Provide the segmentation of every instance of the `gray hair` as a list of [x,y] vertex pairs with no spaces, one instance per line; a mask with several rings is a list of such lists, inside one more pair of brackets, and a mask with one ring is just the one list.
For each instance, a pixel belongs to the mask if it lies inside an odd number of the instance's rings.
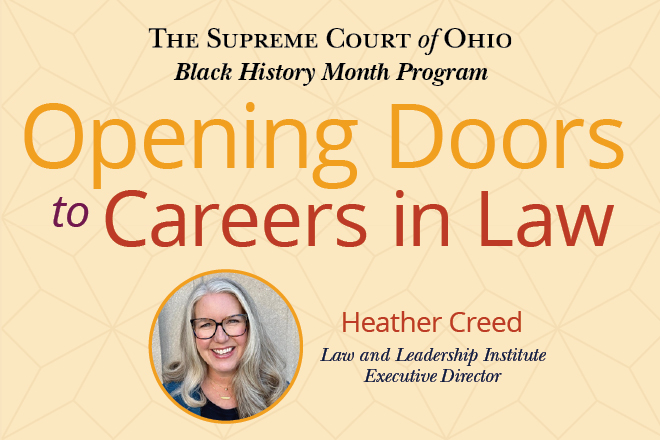
[[181,396],[186,405],[193,407],[203,407],[207,402],[207,398],[201,391],[201,385],[207,375],[207,365],[198,352],[190,320],[195,318],[194,313],[197,302],[206,295],[216,293],[228,293],[235,296],[248,316],[249,327],[245,350],[239,362],[237,372],[234,376],[232,386],[238,405],[237,407],[240,419],[254,415],[272,405],[282,394],[288,385],[282,375],[285,364],[261,323],[255,303],[244,288],[234,281],[224,278],[212,278],[199,285],[190,295],[186,304],[180,336],[180,360],[172,362],[166,367],[163,373],[164,382],[181,382],[181,386],[172,394]]

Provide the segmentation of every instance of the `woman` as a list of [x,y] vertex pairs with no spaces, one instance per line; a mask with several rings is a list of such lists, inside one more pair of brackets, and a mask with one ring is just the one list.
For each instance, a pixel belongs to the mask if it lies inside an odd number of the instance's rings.
[[252,416],[272,405],[282,394],[288,386],[281,373],[284,369],[284,364],[259,319],[255,304],[245,290],[236,282],[223,278],[213,278],[201,284],[191,294],[185,307],[184,321],[180,337],[181,359],[168,365],[163,373],[165,388],[180,405],[197,415],[214,420],[235,420]]

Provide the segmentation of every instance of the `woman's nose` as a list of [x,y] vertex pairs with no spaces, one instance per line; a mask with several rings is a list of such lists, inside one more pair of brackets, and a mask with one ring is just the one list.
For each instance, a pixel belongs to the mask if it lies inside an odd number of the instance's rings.
[[218,326],[215,333],[214,338],[216,341],[223,342],[229,339],[222,326]]

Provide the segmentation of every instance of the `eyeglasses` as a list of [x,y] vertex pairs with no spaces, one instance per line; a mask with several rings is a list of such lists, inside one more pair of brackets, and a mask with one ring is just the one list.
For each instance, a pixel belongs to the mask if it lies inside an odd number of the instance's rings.
[[238,314],[229,316],[223,319],[222,322],[216,322],[215,320],[208,318],[191,319],[190,321],[196,338],[201,339],[210,339],[215,335],[218,327],[221,327],[227,336],[234,337],[241,336],[246,333],[247,329],[248,318],[247,314]]

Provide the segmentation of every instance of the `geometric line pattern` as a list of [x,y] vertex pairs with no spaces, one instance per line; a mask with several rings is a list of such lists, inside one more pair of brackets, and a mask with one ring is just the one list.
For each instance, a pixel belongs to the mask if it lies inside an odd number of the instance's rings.
[[[500,434],[520,438],[660,438],[660,381],[656,378],[660,351],[660,91],[660,1],[633,0],[598,9],[573,0],[496,3],[449,0],[394,3],[327,1],[250,2],[233,0],[176,2],[70,1],[68,6],[24,0],[2,1],[1,143],[2,289],[0,315],[2,395],[0,434],[2,439],[34,438],[40,435],[113,439],[194,435],[204,438],[292,437],[353,438],[368,436],[473,439]],[[172,288],[196,273],[223,268],[253,272],[277,285],[294,307],[302,325],[305,358],[293,389],[277,407],[258,419],[234,425],[210,424],[187,416],[172,405],[153,378],[148,355],[148,334],[155,312]],[[504,373],[498,384],[364,384],[367,367],[390,372],[436,371],[457,366],[422,362],[319,362],[324,346],[333,351],[436,350],[521,348],[548,352],[545,363],[478,363],[472,368]],[[563,205],[570,219],[587,203],[599,219],[609,203],[615,206],[605,246],[596,248],[584,230],[574,247],[564,246],[559,218],[552,216],[552,247],[480,247],[480,191],[490,193],[490,235],[514,240],[517,227],[530,219],[520,208],[528,204]],[[512,316],[521,310],[524,330],[518,334],[400,333],[343,333],[342,312],[385,317],[403,310],[410,316],[447,316],[457,310],[476,316]],[[22,135],[30,111],[48,102],[62,102],[75,110],[83,124],[83,148],[79,158],[66,169],[45,170],[30,162]],[[442,120],[445,143],[437,159],[421,169],[391,169],[391,104],[425,104]],[[229,33],[318,33],[318,49],[153,49],[149,27],[201,34],[213,26]],[[488,67],[488,81],[433,84],[429,81],[320,81],[325,63],[367,67],[383,61],[393,73],[405,61],[419,67]],[[320,149],[312,134],[323,120],[358,119],[351,144],[335,156],[353,162],[358,170],[357,182],[342,190],[324,190],[312,183]],[[257,240],[252,248],[232,248],[222,236],[222,214],[229,204],[250,204],[261,219],[274,204],[289,203],[301,214],[301,228],[281,232],[281,240],[299,240],[291,249],[271,246],[260,227],[236,230],[236,240]],[[172,81],[179,61],[208,66],[260,61],[271,67],[316,67],[316,78],[307,86],[291,81]],[[102,189],[93,189],[92,121],[123,118],[135,129],[138,150],[132,163],[122,170],[101,170]],[[485,120],[496,134],[494,159],[481,170],[466,170],[454,162],[448,143],[451,130],[459,121],[474,118]],[[548,136],[548,152],[541,166],[522,171],[508,165],[501,151],[505,126],[522,117],[540,122]],[[415,46],[418,36],[456,27],[475,33],[510,33],[513,43],[509,49],[438,49],[429,56]],[[176,121],[184,128],[185,146],[160,148],[156,154],[162,162],[183,160],[181,169],[158,170],[146,160],[141,140],[149,124],[164,117]],[[449,246],[442,247],[440,220],[429,214],[423,218],[420,247],[412,246],[412,227],[406,222],[404,247],[394,246],[395,204],[410,214],[413,205],[440,203],[449,210]],[[334,26],[356,33],[412,33],[406,49],[328,49],[324,34]],[[74,138],[67,118],[48,114],[34,130],[35,150],[49,160],[67,156]],[[227,119],[236,129],[236,169],[226,168],[225,138],[211,131],[204,139],[204,167],[193,168],[193,120]],[[265,168],[265,120],[300,119],[308,129],[308,168],[298,169],[296,132],[283,129],[276,134],[276,168]],[[155,223],[173,220],[154,208],[172,202],[186,209],[186,245],[159,249],[148,238]],[[425,117],[402,118],[402,160],[420,159],[428,153],[434,130]],[[122,248],[109,239],[104,222],[105,208],[113,195],[128,188],[147,192],[146,200],[121,204],[115,214],[117,232],[128,239],[147,238],[144,248]],[[606,162],[613,158],[589,137],[588,126],[602,118],[622,120],[621,128],[599,130],[624,150],[623,164],[609,171],[589,168],[589,159]],[[336,240],[358,238],[336,221],[336,208],[349,202],[367,206],[354,220],[368,231],[368,241],[356,248],[338,248]],[[53,227],[54,204],[60,196],[68,204],[86,203],[90,218],[82,228]],[[565,140],[565,168],[556,169],[556,120],[584,119],[584,127],[570,130]],[[486,149],[482,131],[466,129],[461,138],[461,154],[475,163]],[[333,213],[316,219],[316,246],[307,245],[307,206],[333,203]],[[514,156],[531,161],[538,151],[538,138],[522,131],[514,137]],[[109,130],[102,139],[104,155],[117,162],[125,154],[126,137]],[[204,218],[203,246],[195,246],[193,205],[220,204]],[[245,127],[247,119],[255,120],[255,170],[245,170]],[[244,111],[247,102],[255,102],[254,113]],[[156,132],[164,139],[174,134],[164,129]]]

